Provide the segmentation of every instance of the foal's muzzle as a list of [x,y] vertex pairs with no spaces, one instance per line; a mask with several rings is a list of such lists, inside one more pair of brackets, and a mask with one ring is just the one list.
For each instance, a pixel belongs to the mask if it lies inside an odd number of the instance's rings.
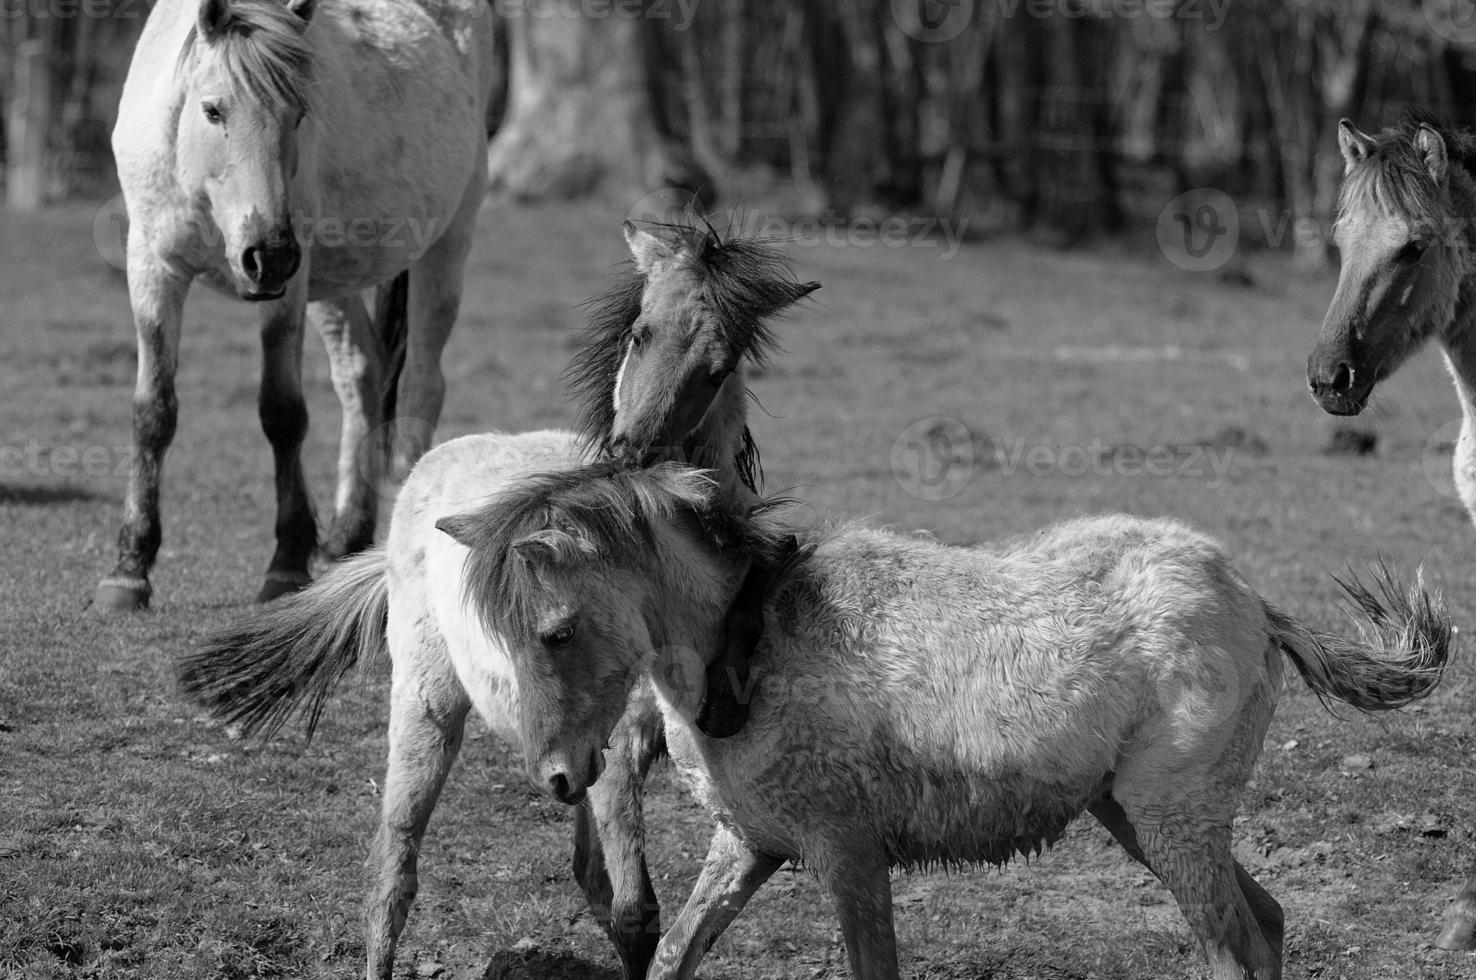
[[301,249],[295,239],[289,237],[284,241],[271,243],[264,241],[253,243],[244,250],[240,258],[241,271],[253,287],[242,292],[243,298],[254,300],[274,299],[280,297],[285,291],[287,283],[298,270],[301,263]]
[[1308,386],[1313,398],[1326,413],[1339,416],[1351,416],[1359,414],[1365,406],[1374,386],[1372,372],[1366,377],[1344,358],[1320,362],[1315,352],[1308,360]]

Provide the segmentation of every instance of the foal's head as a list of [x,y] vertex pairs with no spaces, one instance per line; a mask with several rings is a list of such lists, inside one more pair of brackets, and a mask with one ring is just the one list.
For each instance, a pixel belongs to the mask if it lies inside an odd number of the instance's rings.
[[508,490],[479,511],[441,520],[436,526],[470,549],[465,574],[466,601],[476,606],[486,627],[505,642],[517,682],[520,731],[533,781],[564,803],[578,802],[603,769],[603,750],[638,676],[659,649],[700,650],[709,647],[749,556],[778,546],[779,531],[756,518],[732,516],[716,506],[717,487],[710,473],[666,463],[643,469],[602,462],[583,469],[535,476]]
[[289,188],[299,164],[297,131],[308,112],[311,81],[311,50],[305,34],[317,0],[201,0],[197,20],[182,49],[176,73],[185,93],[176,134],[176,173],[187,192],[209,204],[239,296],[250,301],[280,298],[301,261],[301,250],[292,225]]
[[[820,286],[796,281],[787,260],[767,241],[737,237],[723,238],[707,223],[636,225],[626,221],[624,231],[633,261],[605,294],[591,302],[593,311],[585,348],[574,358],[569,370],[570,386],[581,395],[583,430],[586,440],[599,450],[637,462],[672,458],[700,466],[722,468],[730,461],[716,454],[732,451],[732,441],[745,442],[743,403],[746,392],[740,370],[745,362],[760,363],[775,344],[767,321]],[[736,431],[706,432],[727,423]]]
[[1401,124],[1370,137],[1343,119],[1338,130],[1345,171],[1334,234],[1342,259],[1340,279],[1316,345],[1308,360],[1308,383],[1314,398],[1330,414],[1353,415],[1361,411],[1377,383],[1389,376],[1429,338],[1442,334],[1453,323],[1469,247],[1467,223],[1472,196],[1468,163],[1476,158],[1476,137],[1443,129],[1423,116],[1412,115]]

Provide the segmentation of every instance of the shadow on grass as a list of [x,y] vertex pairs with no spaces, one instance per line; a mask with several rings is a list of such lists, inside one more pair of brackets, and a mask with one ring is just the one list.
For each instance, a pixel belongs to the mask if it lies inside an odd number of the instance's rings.
[[593,964],[571,953],[535,950],[524,954],[511,951],[498,952],[492,959],[481,980],[622,980],[622,975],[615,970]]
[[79,502],[116,501],[112,495],[99,493],[86,488],[74,485],[62,485],[46,486],[6,484],[0,483],[0,505],[43,506]]

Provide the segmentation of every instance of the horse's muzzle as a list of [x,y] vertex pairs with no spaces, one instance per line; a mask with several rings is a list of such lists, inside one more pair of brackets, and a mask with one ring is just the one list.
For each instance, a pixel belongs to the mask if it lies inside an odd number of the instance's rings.
[[241,291],[244,299],[277,299],[285,292],[286,284],[299,269],[301,262],[301,248],[294,239],[288,238],[285,242],[274,244],[259,242],[245,248],[240,259],[241,271],[254,288]]
[[1374,387],[1374,376],[1371,371],[1365,375],[1347,361],[1339,359],[1319,364],[1315,353],[1309,360],[1307,373],[1309,390],[1313,398],[1326,413],[1338,416],[1351,416],[1359,414],[1363,410]]

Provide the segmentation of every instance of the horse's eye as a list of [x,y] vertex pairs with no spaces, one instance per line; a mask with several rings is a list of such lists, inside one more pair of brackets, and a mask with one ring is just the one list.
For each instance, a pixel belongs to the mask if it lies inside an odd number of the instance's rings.
[[1397,260],[1405,264],[1413,264],[1419,262],[1428,247],[1428,243],[1421,240],[1411,240],[1402,247],[1397,254]]
[[205,103],[202,107],[202,111],[207,121],[213,125],[219,125],[223,123],[224,117],[218,106],[213,103]]
[[630,341],[631,350],[637,352],[641,351],[645,345],[648,338],[646,331],[636,331],[632,333]]
[[540,635],[540,642],[547,647],[552,648],[564,646],[571,642],[575,633],[574,625],[564,624]]

